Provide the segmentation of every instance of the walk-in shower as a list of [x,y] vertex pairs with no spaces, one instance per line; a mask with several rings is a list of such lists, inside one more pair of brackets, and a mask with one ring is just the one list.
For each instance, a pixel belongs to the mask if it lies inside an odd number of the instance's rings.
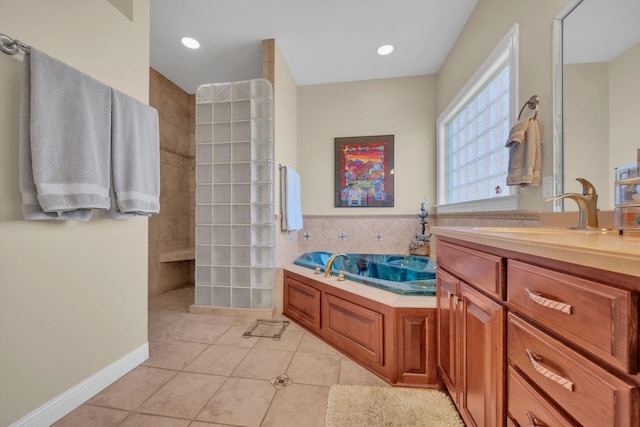
[[196,95],[196,245],[195,304],[205,306],[266,309],[274,307],[274,272],[275,256],[273,91],[270,81],[263,79],[204,85],[198,88]]

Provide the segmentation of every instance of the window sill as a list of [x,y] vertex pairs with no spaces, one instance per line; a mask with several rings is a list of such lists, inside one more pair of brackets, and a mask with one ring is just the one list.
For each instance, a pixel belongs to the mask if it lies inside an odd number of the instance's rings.
[[461,202],[435,206],[437,214],[455,213],[462,212],[475,212],[498,211],[518,210],[519,195],[517,193],[516,195],[512,195],[478,200],[466,202]]

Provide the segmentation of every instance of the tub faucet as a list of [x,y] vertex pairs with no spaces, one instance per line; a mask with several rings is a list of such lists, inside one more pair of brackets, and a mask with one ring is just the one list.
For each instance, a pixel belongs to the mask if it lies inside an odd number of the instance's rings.
[[327,262],[325,268],[325,277],[331,277],[331,268],[334,261],[337,257],[341,256],[345,258],[347,262],[350,261],[350,257],[347,255],[343,253],[336,253],[331,256]]
[[564,198],[575,200],[578,205],[579,211],[579,223],[578,227],[570,227],[576,229],[598,229],[597,200],[598,196],[594,187],[590,182],[583,178],[575,178],[583,185],[583,194],[572,193],[568,193],[546,199],[546,201],[552,201]]

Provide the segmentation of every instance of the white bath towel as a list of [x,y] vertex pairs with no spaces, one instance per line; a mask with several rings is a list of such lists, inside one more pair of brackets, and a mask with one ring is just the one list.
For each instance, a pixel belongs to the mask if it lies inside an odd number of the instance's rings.
[[27,220],[52,219],[89,221],[92,209],[109,209],[110,107],[110,92],[107,86],[85,74],[31,47],[29,54],[25,54],[22,75],[22,89],[20,113],[20,187],[23,197],[23,215]]
[[112,207],[104,216],[116,219],[122,219],[137,215],[150,215],[159,212],[160,183],[158,114],[155,109],[115,89],[111,89],[112,97],[112,111],[111,115],[112,135],[111,153],[112,173]]
[[507,181],[507,185],[534,186],[540,185],[541,181],[541,142],[542,130],[539,121],[535,118],[528,118],[517,122],[511,130],[506,145],[509,150],[509,159]]
[[302,229],[303,225],[303,220],[301,206],[301,196],[300,177],[298,173],[289,167],[285,166],[281,170],[281,189],[282,229],[288,231],[293,231]]

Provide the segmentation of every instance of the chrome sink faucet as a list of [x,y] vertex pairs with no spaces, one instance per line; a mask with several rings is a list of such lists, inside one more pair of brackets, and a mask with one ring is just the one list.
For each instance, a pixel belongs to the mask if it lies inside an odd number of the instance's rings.
[[583,194],[572,193],[568,193],[546,199],[546,201],[552,201],[565,198],[573,200],[578,204],[579,212],[579,223],[578,227],[571,227],[575,229],[599,229],[597,210],[597,200],[598,196],[594,187],[590,182],[583,178],[575,178],[583,185]]
[[331,256],[327,262],[325,268],[325,277],[331,277],[331,271],[332,265],[335,259],[340,256],[345,257],[346,261],[350,261],[350,257],[347,255],[343,253],[336,253]]

